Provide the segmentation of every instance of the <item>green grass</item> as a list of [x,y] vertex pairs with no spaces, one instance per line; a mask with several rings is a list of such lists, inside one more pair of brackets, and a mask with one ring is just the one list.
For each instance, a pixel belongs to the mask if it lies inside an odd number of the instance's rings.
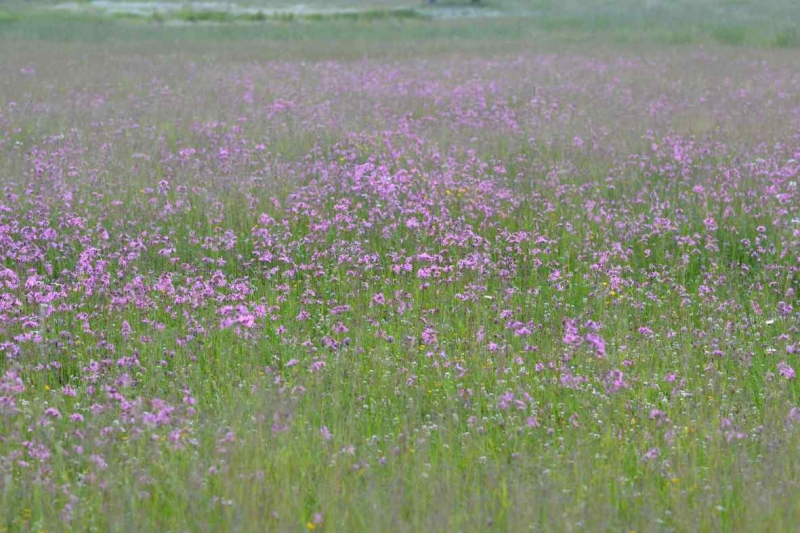
[[[377,8],[350,15],[262,18],[188,8],[173,15],[191,25],[171,27],[166,18],[111,18],[88,13],[58,16],[12,6],[0,12],[0,116],[9,127],[0,134],[0,204],[27,206],[19,225],[32,232],[47,220],[66,236],[47,246],[53,274],[41,264],[4,263],[25,277],[35,273],[69,289],[60,310],[42,319],[39,303],[21,298],[23,313],[40,320],[44,344],[25,344],[18,360],[0,359],[0,372],[18,366],[26,387],[19,417],[0,417],[0,531],[789,531],[797,529],[800,432],[786,423],[787,411],[800,402],[800,380],[766,379],[788,355],[768,351],[799,340],[794,317],[773,319],[778,302],[800,292],[796,268],[797,238],[773,190],[792,178],[765,178],[746,165],[791,140],[798,34],[791,24],[794,2],[743,3],[751,18],[709,20],[717,8],[733,12],[735,2],[712,0],[644,11],[633,2],[548,1],[488,4],[488,8],[540,10],[543,16],[433,22],[410,10]],[[84,295],[80,280],[69,275],[86,249],[116,250],[126,238],[147,234],[151,252],[106,266],[113,285],[171,272],[180,287],[192,276],[251,280],[255,301],[278,308],[279,321],[260,321],[251,340],[220,329],[216,305],[179,303],[154,289],[145,292],[151,304],[108,312],[109,294]],[[443,215],[472,228],[487,244],[442,245],[437,234],[398,228],[388,240],[377,226],[335,227],[316,241],[310,214],[289,211],[298,189],[312,195],[320,218],[334,219],[342,201],[364,202],[358,216],[389,208],[372,196],[332,187],[319,197],[310,185],[333,163],[344,166],[343,181],[367,161],[411,170],[412,181],[397,194],[406,201],[430,187],[433,217]],[[507,273],[475,274],[425,287],[413,276],[390,274],[388,252],[442,251],[458,260],[477,249],[496,259],[511,255],[504,234],[521,231],[554,239],[554,243],[525,243],[522,249],[541,248],[541,266],[528,254]],[[105,358],[111,362],[100,383],[112,386],[127,372],[134,384],[118,387],[128,399],[161,397],[182,410],[183,386],[191,389],[197,412],[175,435],[162,426],[137,434],[118,408],[89,416],[91,403],[107,400],[86,393],[83,367]],[[646,130],[725,142],[731,152],[703,159],[686,181],[621,166],[628,154],[650,154]],[[557,103],[564,114],[517,132],[453,122],[415,123],[433,111],[461,105],[454,84],[490,109],[524,109],[534,97]],[[250,259],[261,212],[287,223],[298,242],[292,257],[297,263],[323,262],[325,277],[308,270],[269,279]],[[585,387],[561,387],[557,371],[533,371],[535,363],[561,362],[564,316],[597,320],[610,349],[606,360],[579,351],[569,363],[572,373],[591,379]],[[681,237],[705,233],[704,218],[727,220],[712,236],[717,248],[680,244],[676,234],[627,236],[627,223],[663,216],[681,220]],[[337,123],[267,118],[265,110],[280,97],[331,111]],[[507,176],[480,170],[514,192],[489,215],[472,207],[495,197],[472,180],[480,164],[506,166]],[[50,477],[40,480],[10,455],[33,440],[48,445]],[[33,174],[33,147],[51,154],[64,145],[67,179],[46,181]],[[237,147],[263,142],[271,154],[225,169],[215,158],[221,139]],[[497,409],[499,397],[509,391],[531,393],[539,427],[526,427],[527,412]],[[461,367],[440,365],[417,340],[427,323],[436,326],[439,348]],[[504,309],[541,327],[529,341],[513,336],[499,316]],[[336,261],[362,249],[382,255],[373,275]],[[571,140],[591,127],[613,152],[577,152]],[[592,268],[597,250],[608,250],[624,284],[612,292],[607,273]],[[341,344],[320,372],[306,369],[320,343],[326,335]],[[447,99],[391,92],[410,79],[419,88],[434,80]],[[622,367],[631,386],[611,395],[598,377]],[[451,166],[460,170],[447,192],[432,188],[425,179]],[[402,314],[370,303],[377,291],[414,305]],[[211,150],[197,167],[175,163],[182,147]],[[717,181],[725,166],[744,172],[735,191]],[[678,109],[653,119],[646,110],[663,96]],[[195,273],[152,251],[170,244]],[[65,416],[49,425],[36,424],[46,407],[57,407]],[[85,218],[83,233],[58,218],[74,211]],[[229,250],[213,246],[226,229],[240,237]],[[213,330],[188,340],[189,316]],[[495,354],[475,336],[479,328],[504,347]],[[719,196],[705,202],[690,192],[695,181]],[[164,197],[142,192],[163,179],[173,186]],[[547,280],[557,269],[571,276],[562,290]],[[724,418],[730,418],[748,437],[728,438]],[[115,360],[135,354],[142,366],[124,369]],[[763,91],[763,107],[758,96],[732,97],[741,88]],[[76,498],[73,522],[62,521],[71,496]],[[25,328],[3,324],[3,342]],[[663,426],[649,416],[657,407],[670,419]],[[66,419],[72,412],[87,414],[85,427]],[[75,398],[58,393],[66,384],[82,389]],[[73,452],[79,426],[87,453]],[[653,446],[662,450],[658,461],[641,460]],[[556,67],[526,64],[552,55]],[[645,323],[658,333],[652,338],[636,333]],[[39,361],[61,361],[60,369],[37,367]],[[90,454],[103,455],[107,469],[91,463]],[[353,308],[341,316],[330,311],[344,302]],[[715,291],[707,300],[697,296],[706,283]],[[130,340],[120,332],[123,320],[132,324]],[[664,378],[671,372],[686,382],[680,387]],[[354,246],[324,255],[342,240]],[[254,87],[254,104],[243,101],[248,86]],[[621,59],[641,61],[635,68],[618,66]],[[565,176],[554,172],[568,162],[575,166]],[[398,135],[410,122],[417,137]],[[758,258],[744,239],[764,247]],[[311,320],[293,320],[306,307]],[[236,442],[219,443],[230,429]],[[350,332],[333,331],[341,319]]]
[[[718,0],[675,3],[660,2],[644,5],[637,1],[592,2],[504,1],[495,0],[477,7],[505,13],[501,19],[427,20],[429,14],[463,4],[444,3],[431,8],[414,4],[404,5],[359,2],[341,4],[343,8],[360,10],[350,12],[269,14],[271,9],[283,7],[280,3],[245,4],[251,7],[264,7],[264,12],[246,13],[198,9],[189,3],[181,10],[149,16],[121,13],[106,15],[97,10],[67,12],[47,10],[48,3],[36,4],[9,3],[0,13],[0,36],[23,36],[58,41],[137,41],[162,39],[161,22],[199,23],[197,28],[172,28],[163,38],[218,39],[277,39],[297,38],[324,43],[346,34],[348,42],[358,39],[374,42],[380,49],[382,35],[407,45],[441,39],[465,41],[477,39],[483,42],[514,42],[518,45],[533,40],[554,42],[718,44],[733,46],[792,48],[798,46],[798,24],[800,9],[796,3],[773,0],[769,2]],[[311,4],[311,7],[330,7],[340,4]],[[276,28],[278,22],[292,28]]]

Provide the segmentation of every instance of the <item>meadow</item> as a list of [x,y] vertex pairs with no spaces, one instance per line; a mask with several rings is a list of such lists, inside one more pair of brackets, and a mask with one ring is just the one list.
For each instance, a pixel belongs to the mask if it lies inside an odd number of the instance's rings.
[[364,6],[366,16],[182,21],[53,11],[10,2],[0,7],[0,531],[636,531],[797,531],[800,527],[800,246],[800,52],[794,3],[717,0],[678,3],[598,2],[497,2],[474,8],[498,10],[503,16],[439,19],[384,11],[388,2]]

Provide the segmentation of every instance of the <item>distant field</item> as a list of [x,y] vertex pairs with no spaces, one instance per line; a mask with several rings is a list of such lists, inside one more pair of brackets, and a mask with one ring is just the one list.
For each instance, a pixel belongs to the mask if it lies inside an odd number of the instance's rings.
[[[485,33],[485,37],[497,36],[528,37],[532,34],[592,39],[613,42],[654,42],[664,44],[717,43],[728,45],[791,48],[800,46],[800,3],[790,0],[772,0],[765,2],[754,0],[610,0],[606,1],[560,0],[523,1],[519,0],[482,0],[478,2],[439,0],[434,5],[411,0],[311,0],[304,2],[273,1],[217,2],[205,0],[150,2],[107,0],[68,2],[47,1],[22,3],[3,0],[0,4],[0,25],[7,27],[4,32],[41,32],[52,38],[63,38],[69,30],[60,23],[69,19],[73,25],[83,21],[99,22],[120,19],[140,23],[173,26],[177,23],[193,25],[254,25],[258,27],[243,30],[245,34],[286,33],[273,27],[274,23],[350,21],[394,24],[411,23],[422,28],[397,32],[400,38],[460,30],[444,29],[434,26],[442,21],[465,21],[471,32]],[[317,27],[308,33],[320,32],[325,40],[331,29]],[[470,20],[496,19],[485,27]],[[58,22],[58,30],[52,35],[49,26]],[[112,35],[130,33],[130,27],[120,33],[116,28]],[[82,32],[79,26],[72,31]]]
[[142,14],[95,7],[53,9],[57,3],[0,3],[0,532],[23,531],[625,531],[796,531],[800,515],[800,223],[800,7],[793,2],[549,2],[493,1],[473,5],[310,0],[301,8],[289,3],[193,4]]

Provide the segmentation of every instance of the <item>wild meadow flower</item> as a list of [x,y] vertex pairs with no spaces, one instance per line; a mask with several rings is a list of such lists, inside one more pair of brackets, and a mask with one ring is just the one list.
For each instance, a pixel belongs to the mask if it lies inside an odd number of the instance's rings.
[[333,437],[332,433],[329,430],[327,426],[322,426],[320,429],[320,433],[324,441],[330,441]]
[[660,455],[660,450],[657,448],[651,448],[645,452],[642,456],[642,459],[646,461],[651,461],[657,459]]
[[784,361],[782,361],[777,365],[779,375],[788,380],[794,379],[795,375],[795,370]]

